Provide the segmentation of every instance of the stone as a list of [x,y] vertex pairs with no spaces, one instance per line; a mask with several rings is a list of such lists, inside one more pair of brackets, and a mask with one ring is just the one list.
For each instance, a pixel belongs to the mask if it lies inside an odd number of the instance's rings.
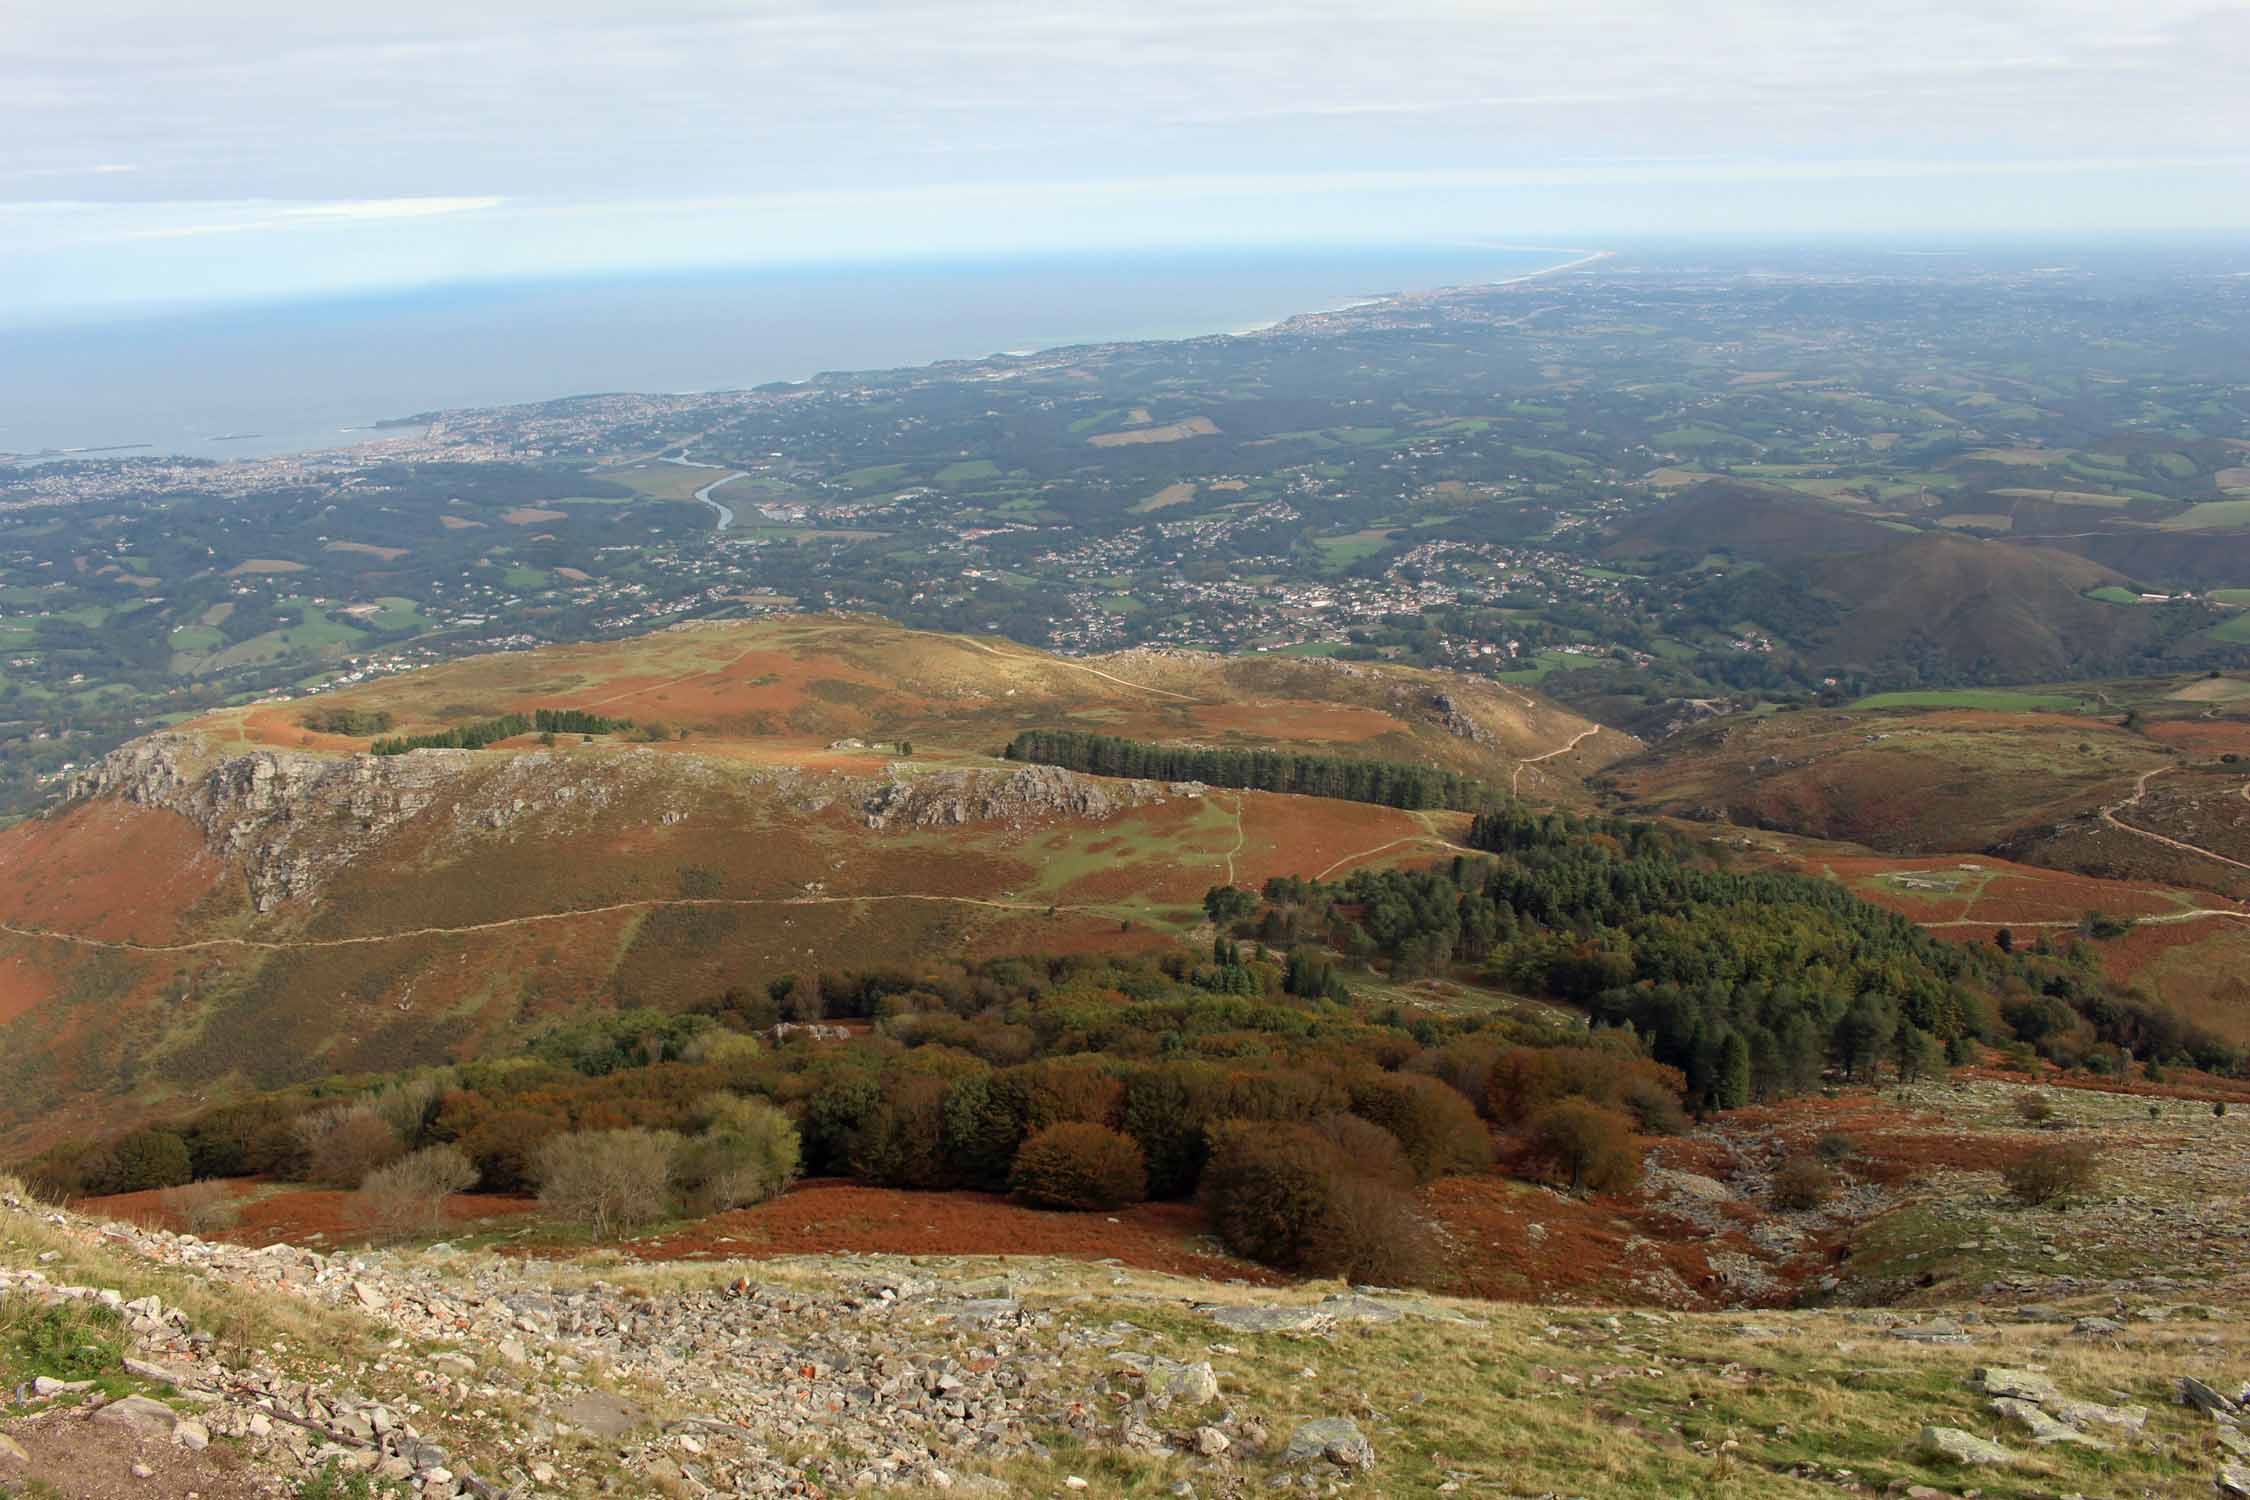
[[1944,1319],[1934,1319],[1927,1323],[1891,1329],[1890,1336],[1897,1339],[1926,1343],[1949,1344],[1965,1344],[1971,1342],[1971,1336],[1955,1321]]
[[2250,1500],[2250,1467],[2235,1465],[2225,1465],[2219,1471],[2214,1482],[2217,1494],[2230,1500]]
[[2076,1427],[2104,1427],[2129,1435],[2138,1435],[2145,1427],[2149,1414],[2147,1408],[2141,1406],[2119,1407],[2065,1398],[2045,1403],[2046,1409],[2057,1418]]
[[1372,1466],[1376,1458],[1372,1446],[1354,1422],[1347,1418],[1322,1418],[1305,1421],[1293,1431],[1279,1458],[1283,1464],[1300,1464],[1323,1460],[1342,1468],[1358,1470]]
[[2060,1398],[2061,1392],[2050,1377],[2033,1371],[1999,1366],[1979,1368],[1974,1374],[1979,1387],[1988,1396],[2013,1399],[2038,1405]]
[[139,1359],[127,1354],[120,1362],[126,1372],[139,1378],[176,1387],[187,1387],[198,1383],[194,1377],[184,1370],[171,1365]]
[[28,1453],[12,1438],[0,1432],[0,1466],[11,1465],[27,1465],[31,1462]]
[[1240,1307],[1228,1306],[1209,1309],[1208,1316],[1223,1327],[1244,1332],[1281,1332],[1311,1330],[1327,1322],[1327,1314],[1315,1307]]
[[38,1376],[32,1382],[34,1394],[43,1397],[52,1397],[69,1394],[77,1394],[93,1389],[94,1381],[65,1381],[45,1376]]
[[2182,1404],[2206,1413],[2226,1413],[2234,1410],[2235,1403],[2201,1381],[2190,1377],[2177,1377],[2174,1382],[2178,1400]]
[[1161,1395],[1163,1403],[1201,1406],[1217,1399],[1220,1393],[1219,1382],[1211,1364],[1206,1361],[1187,1366],[1170,1377],[1163,1386]]
[[2022,1427],[2036,1445],[2064,1444],[2106,1449],[2108,1444],[2056,1419],[2031,1402],[2003,1396],[1991,1402],[1992,1410],[1998,1415]]
[[568,1399],[553,1409],[555,1418],[604,1438],[622,1437],[647,1421],[647,1413],[633,1403],[606,1392],[588,1392]]
[[182,1418],[175,1424],[172,1434],[173,1441],[178,1445],[187,1449],[199,1451],[208,1447],[211,1440],[209,1430],[199,1421]]
[[1376,1299],[1354,1295],[1337,1295],[1323,1299],[1316,1310],[1342,1321],[1375,1324],[1387,1324],[1401,1322],[1406,1315],[1402,1309]]
[[2111,1337],[2125,1332],[2125,1326],[2121,1321],[2107,1316],[2093,1315],[2075,1319],[2072,1330],[2073,1336],[2092,1337]]
[[93,1420],[107,1424],[122,1426],[151,1435],[170,1436],[177,1420],[173,1411],[162,1403],[145,1396],[130,1395],[103,1406],[93,1414]]
[[1974,1466],[2009,1466],[2019,1462],[2019,1456],[2007,1448],[1957,1428],[1931,1425],[1922,1427],[1919,1444],[1924,1453],[1960,1464]]
[[1202,1426],[1195,1429],[1192,1438],[1194,1450],[1200,1455],[1206,1457],[1216,1457],[1226,1452],[1231,1445],[1230,1439],[1219,1429],[1209,1426]]

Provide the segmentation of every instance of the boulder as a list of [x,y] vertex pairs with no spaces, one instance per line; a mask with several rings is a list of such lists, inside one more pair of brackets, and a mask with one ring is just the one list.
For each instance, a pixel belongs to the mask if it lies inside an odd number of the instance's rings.
[[1927,1455],[1970,1466],[2009,1466],[2019,1462],[2019,1455],[2007,1448],[1957,1428],[1929,1425],[1920,1430],[1920,1448]]
[[2214,1482],[2217,1494],[2230,1500],[2250,1500],[2250,1467],[2235,1465],[2226,1465],[2221,1468]]
[[146,1396],[130,1395],[100,1407],[93,1415],[93,1420],[107,1424],[121,1426],[149,1435],[170,1437],[178,1420],[173,1411],[162,1403]]
[[1354,1422],[1346,1418],[1321,1418],[1301,1423],[1291,1435],[1280,1457],[1284,1464],[1299,1464],[1323,1460],[1344,1469],[1358,1470],[1371,1467],[1376,1459],[1372,1446]]
[[2007,1367],[1991,1366],[1978,1369],[1974,1376],[1980,1389],[1989,1396],[2016,1400],[2039,1405],[2061,1398],[2060,1390],[2048,1376],[2033,1371]]
[[1993,1401],[1990,1406],[1996,1414],[2023,1428],[2034,1443],[2041,1445],[2064,1444],[2106,1449],[2108,1444],[2060,1421],[2029,1401],[2003,1397]]
[[2174,1383],[2179,1403],[2209,1414],[2233,1412],[2236,1403],[2199,1380],[2189,1377],[2177,1377]]
[[2145,1427],[2149,1413],[2143,1406],[2118,1407],[2064,1398],[2045,1403],[2046,1409],[2057,1418],[2078,1428],[2095,1427],[2107,1428],[2126,1435],[2138,1435]]
[[1310,1330],[1328,1321],[1328,1315],[1316,1307],[1251,1307],[1225,1306],[1209,1309],[1208,1316],[1223,1327],[1243,1332],[1281,1332]]

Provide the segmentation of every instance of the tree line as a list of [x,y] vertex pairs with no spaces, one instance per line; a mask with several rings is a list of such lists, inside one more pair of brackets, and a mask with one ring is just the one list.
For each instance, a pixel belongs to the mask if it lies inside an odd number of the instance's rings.
[[1861,1079],[1887,1068],[1908,1079],[1966,1057],[1973,1042],[2020,1046],[2065,1064],[2120,1068],[2124,1056],[2238,1072],[2243,1052],[2139,995],[2100,980],[2077,951],[2013,952],[1941,942],[1901,915],[1860,899],[1838,883],[1782,872],[1728,870],[1688,839],[1650,823],[1533,811],[1511,803],[1478,816],[1466,842],[1491,854],[1418,870],[1357,871],[1338,883],[1275,877],[1259,895],[1217,887],[1204,904],[1222,931],[1295,952],[1313,944],[1409,978],[1468,969],[1494,984],[1571,1003],[1600,1025],[1631,1028],[1655,1061],[1680,1070],[1693,1108],[1722,1109],[1813,1089],[1830,1070]]
[[370,748],[372,754],[388,756],[419,749],[481,749],[504,740],[535,731],[544,734],[608,734],[631,728],[633,720],[606,717],[581,709],[538,708],[529,716],[513,713],[439,731],[375,739]]
[[1031,730],[1018,734],[1003,751],[1007,759],[1049,765],[1096,775],[1199,782],[1218,787],[1262,790],[1378,804],[1407,809],[1480,810],[1496,801],[1496,794],[1481,780],[1424,764],[1268,750],[1165,745],[1073,730]]

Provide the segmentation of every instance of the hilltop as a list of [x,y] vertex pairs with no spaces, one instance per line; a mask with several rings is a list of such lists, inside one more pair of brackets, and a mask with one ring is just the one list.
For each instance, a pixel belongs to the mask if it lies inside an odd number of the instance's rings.
[[[1635,746],[1519,688],[1376,664],[1140,652],[1083,661],[859,620],[796,618],[678,628],[635,640],[478,657],[309,699],[221,711],[120,748],[82,777],[67,808],[0,833],[0,1093],[11,1121],[51,1134],[72,1128],[68,1106],[154,1110],[216,1089],[459,1058],[593,1005],[679,1006],[847,953],[867,965],[947,954],[1164,946],[1201,923],[1205,889],[1445,851],[1466,815],[1176,783],[1089,777],[995,758],[1021,730],[1072,726],[1145,740],[1435,764],[1528,795],[1583,801],[1576,775]],[[632,723],[600,735],[515,736],[484,749],[368,754],[378,738],[430,733],[541,707]]]

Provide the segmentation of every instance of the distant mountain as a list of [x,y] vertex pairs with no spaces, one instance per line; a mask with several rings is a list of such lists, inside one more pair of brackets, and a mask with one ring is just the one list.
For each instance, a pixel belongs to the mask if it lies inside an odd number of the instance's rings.
[[1843,606],[1842,619],[1809,648],[1842,666],[1869,667],[1902,660],[1920,665],[1934,675],[2017,681],[2061,678],[2111,670],[2125,659],[2160,649],[2185,624],[2158,608],[2115,604],[2087,597],[2090,590],[2126,585],[2125,575],[2070,554],[1938,534],[1892,535],[1874,549],[1802,561],[1795,570],[1806,584]]
[[1730,480],[1712,480],[1685,490],[1665,505],[1633,516],[1614,532],[1601,549],[1608,557],[1653,557],[1668,553],[1700,555],[1720,550],[1749,561],[1780,563],[1891,544],[1904,534],[1897,528],[1820,502],[1798,492]]

